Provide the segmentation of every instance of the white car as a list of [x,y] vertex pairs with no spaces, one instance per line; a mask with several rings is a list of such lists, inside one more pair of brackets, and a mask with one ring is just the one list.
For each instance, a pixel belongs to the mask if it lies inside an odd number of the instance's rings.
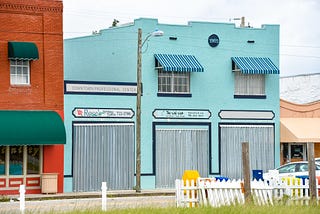
[[[270,170],[269,172],[263,174],[263,178],[267,180],[269,180],[278,177],[278,178],[289,177],[295,177],[299,176],[304,177],[308,176],[308,162],[306,161],[301,161],[297,162],[293,162],[283,165],[279,167],[274,170]],[[315,162],[316,168],[316,176],[320,176],[320,164],[316,163]]]
[[315,159],[315,163],[320,164],[320,157],[316,158]]

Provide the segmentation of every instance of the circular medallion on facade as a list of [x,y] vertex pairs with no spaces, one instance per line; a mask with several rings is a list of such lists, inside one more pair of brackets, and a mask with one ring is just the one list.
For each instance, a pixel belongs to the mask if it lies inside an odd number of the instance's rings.
[[208,37],[208,42],[211,47],[215,47],[219,45],[219,37],[215,34],[213,34]]

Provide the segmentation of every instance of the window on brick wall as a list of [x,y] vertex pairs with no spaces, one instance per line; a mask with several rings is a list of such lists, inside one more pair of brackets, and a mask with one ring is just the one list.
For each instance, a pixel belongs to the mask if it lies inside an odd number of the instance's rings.
[[39,174],[41,173],[43,146],[37,145],[29,145],[27,146],[0,146],[0,176],[17,175],[26,175]]
[[30,85],[30,61],[28,60],[22,60],[16,59],[18,60],[10,60],[10,84],[13,85]]

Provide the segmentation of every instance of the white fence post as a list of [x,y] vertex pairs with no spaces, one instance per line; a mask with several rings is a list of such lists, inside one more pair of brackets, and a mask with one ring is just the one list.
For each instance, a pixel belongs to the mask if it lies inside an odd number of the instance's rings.
[[106,211],[107,209],[107,194],[106,196],[107,192],[107,184],[106,182],[102,182],[102,188],[101,186],[102,194],[102,211]]
[[25,209],[25,185],[20,185],[19,191],[20,193],[20,209],[21,213],[24,213]]
[[196,206],[196,202],[194,201],[196,201],[196,197],[198,197],[196,192],[197,190],[195,183],[195,181],[193,180],[191,180],[191,185],[190,187],[192,188],[190,194],[189,192],[189,197],[191,197],[191,201],[192,201],[190,204],[191,207],[195,207]]
[[317,188],[316,197],[317,202],[319,199],[319,194],[320,188],[319,190],[320,187],[318,182],[319,182],[318,178],[316,178],[316,190]]
[[181,183],[180,185],[181,180],[177,179],[175,181],[175,186],[176,192],[175,196],[176,194],[176,206],[179,207],[181,206],[181,199],[182,201],[181,194]]

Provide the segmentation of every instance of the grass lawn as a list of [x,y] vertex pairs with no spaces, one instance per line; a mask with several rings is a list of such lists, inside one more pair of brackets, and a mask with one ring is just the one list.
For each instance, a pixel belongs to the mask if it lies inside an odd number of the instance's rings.
[[70,212],[67,214],[74,214],[78,213],[87,214],[85,213],[96,214],[108,213],[117,214],[155,214],[159,213],[176,214],[202,214],[206,213],[215,214],[213,213],[222,214],[276,214],[280,213],[287,214],[298,214],[302,213],[313,214],[320,213],[320,205],[315,206],[307,205],[309,206],[303,205],[295,205],[297,206],[291,205],[292,206],[284,205],[280,205],[278,206],[228,206],[216,208],[208,207],[186,208],[174,208],[176,207],[168,208],[148,208],[111,210],[104,212],[100,210],[96,210],[76,211]]

